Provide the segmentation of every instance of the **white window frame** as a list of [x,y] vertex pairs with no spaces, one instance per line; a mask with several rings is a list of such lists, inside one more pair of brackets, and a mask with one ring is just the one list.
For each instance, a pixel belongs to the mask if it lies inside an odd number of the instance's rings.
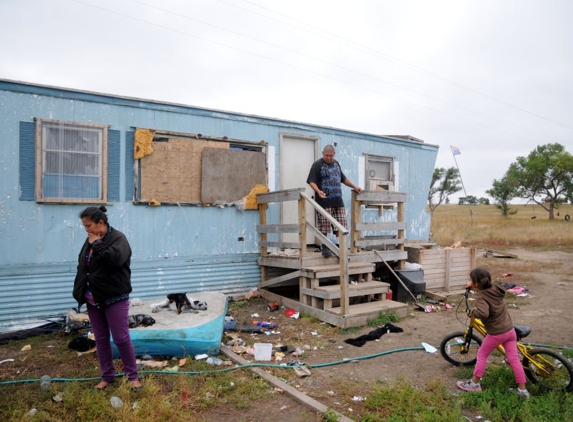
[[[367,190],[378,190],[376,189],[371,189],[373,182],[377,184],[383,184],[388,186],[388,191],[396,191],[395,163],[395,158],[391,156],[386,156],[366,153],[365,156],[365,186]],[[390,173],[390,178],[384,179],[378,177],[372,176],[371,162],[378,162],[389,163]]]
[[[40,203],[68,203],[81,204],[85,203],[96,204],[107,204],[108,189],[107,185],[108,163],[108,125],[87,123],[71,122],[47,119],[35,119],[36,125],[36,201]],[[48,186],[44,184],[44,179],[47,174],[48,154],[61,155],[67,154],[70,155],[95,155],[97,164],[98,172],[94,175],[78,175],[97,179],[97,189],[99,193],[99,197],[76,197],[64,196],[65,193],[58,196],[49,196],[44,194]],[[47,129],[62,128],[64,124],[67,131],[72,130],[76,130],[84,132],[95,132],[97,136],[99,147],[96,151],[65,150],[61,148],[57,149],[50,149],[47,145],[48,140]],[[65,180],[63,180],[65,173],[53,173],[61,179],[62,186],[61,190],[64,189]],[[75,174],[71,176],[79,176]]]

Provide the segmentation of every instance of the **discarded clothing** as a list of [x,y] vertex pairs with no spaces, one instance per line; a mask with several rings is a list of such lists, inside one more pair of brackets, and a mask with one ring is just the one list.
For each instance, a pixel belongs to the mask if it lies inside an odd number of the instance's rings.
[[527,289],[523,287],[519,286],[516,286],[512,288],[507,290],[508,293],[513,293],[511,294],[519,295],[523,294],[527,292]]
[[528,290],[526,286],[521,285],[514,283],[502,282],[501,285],[506,291],[508,291],[512,289],[517,287],[521,289],[524,289],[524,292],[527,292]]
[[348,339],[344,340],[345,343],[353,345],[359,347],[361,347],[368,341],[376,340],[386,333],[390,332],[394,333],[403,332],[402,328],[395,326],[389,323],[387,323],[382,327],[375,330],[371,331],[367,334],[358,337],[353,339]]

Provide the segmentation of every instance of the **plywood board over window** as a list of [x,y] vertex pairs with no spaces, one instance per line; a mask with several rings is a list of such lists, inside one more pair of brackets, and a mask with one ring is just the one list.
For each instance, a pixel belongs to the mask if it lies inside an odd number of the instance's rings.
[[201,196],[202,166],[203,153],[206,148],[218,150],[219,149],[228,150],[230,144],[225,142],[193,140],[182,138],[159,138],[152,142],[153,153],[141,159],[141,201],[147,202],[153,199],[162,203],[202,203]]
[[201,188],[201,200],[205,203],[214,203],[218,202],[229,203],[237,201],[248,195],[251,189],[257,184],[266,185],[266,161],[264,152],[235,149],[222,150],[206,147],[203,152]]

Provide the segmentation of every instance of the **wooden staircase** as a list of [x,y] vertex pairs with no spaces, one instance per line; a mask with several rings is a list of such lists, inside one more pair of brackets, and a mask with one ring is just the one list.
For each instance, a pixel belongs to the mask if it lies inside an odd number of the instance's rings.
[[[259,207],[260,225],[256,227],[260,237],[261,256],[258,261],[261,268],[261,282],[258,287],[263,297],[316,317],[327,323],[343,328],[367,325],[369,320],[377,318],[381,312],[393,312],[400,316],[407,315],[407,304],[387,300],[386,295],[390,287],[389,283],[373,280],[377,262],[398,262],[399,268],[407,257],[404,247],[404,204],[406,197],[405,193],[365,192],[359,195],[352,193],[352,222],[350,232],[331,216],[300,188],[256,195]],[[267,219],[268,204],[298,200],[298,224],[268,224]],[[361,223],[361,207],[371,203],[377,205],[388,203],[397,204],[396,222]],[[325,217],[338,231],[340,245],[335,245],[310,222],[306,221],[305,209],[308,204]],[[318,251],[307,248],[306,230],[333,252],[333,256],[326,258]],[[295,286],[299,287],[298,296],[281,295],[280,286]],[[299,242],[283,241],[281,236],[287,233],[297,233]],[[296,254],[269,253],[268,248],[278,248],[282,251],[295,250]],[[383,232],[383,236],[365,237],[370,232]],[[395,236],[388,236],[387,232],[395,232]]]
[[[312,306],[316,308],[325,310],[333,308],[333,301],[341,298],[340,265],[316,265],[318,266],[303,267],[300,279],[300,302],[304,304]],[[380,295],[387,292],[388,287],[377,281],[372,281],[372,274],[375,270],[375,265],[371,263],[354,262],[348,264],[348,274],[351,281],[347,287],[349,299],[353,302],[352,298],[375,295],[377,300],[380,300]]]

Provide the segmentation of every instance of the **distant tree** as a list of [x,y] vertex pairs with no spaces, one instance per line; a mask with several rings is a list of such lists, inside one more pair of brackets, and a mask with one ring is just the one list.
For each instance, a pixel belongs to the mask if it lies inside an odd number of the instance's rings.
[[565,150],[561,144],[556,143],[539,146],[526,157],[518,157],[516,161],[510,165],[507,175],[516,181],[517,185],[518,196],[538,204],[549,213],[549,221],[554,219],[554,210],[562,203],[566,202],[573,192],[573,156]]
[[506,174],[501,180],[494,179],[492,188],[486,191],[487,194],[493,198],[497,203],[497,208],[501,210],[503,216],[513,215],[517,213],[517,209],[511,210],[509,206],[511,200],[515,198],[518,195],[516,181]]
[[475,205],[479,203],[479,201],[477,197],[473,195],[469,195],[465,197],[460,197],[458,200],[458,204],[461,205],[467,204],[471,205]]
[[456,193],[462,189],[459,177],[459,171],[453,167],[447,169],[443,168],[435,168],[432,177],[430,188],[428,195],[428,200],[429,208],[431,213],[442,203],[447,200],[450,195]]
[[478,201],[480,205],[481,204],[486,205],[490,205],[490,202],[488,198],[481,197]]

